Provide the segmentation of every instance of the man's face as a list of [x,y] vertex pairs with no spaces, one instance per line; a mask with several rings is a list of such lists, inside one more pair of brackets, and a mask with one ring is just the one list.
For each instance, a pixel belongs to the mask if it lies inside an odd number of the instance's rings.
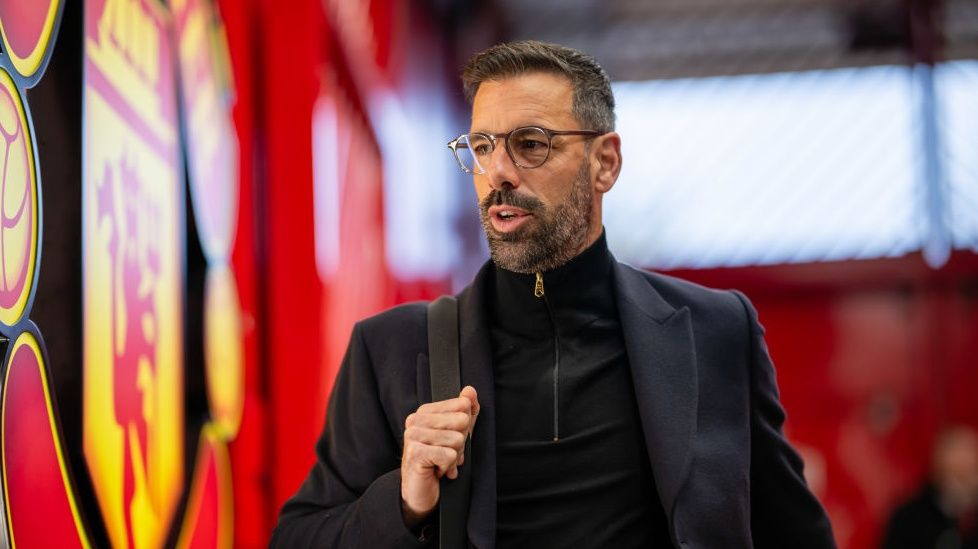
[[[516,166],[506,152],[504,142],[499,140],[488,164],[483,166],[487,173],[473,176],[480,205],[480,212],[493,260],[504,269],[525,273],[541,272],[562,265],[585,249],[600,233],[600,219],[596,215],[586,140],[580,136],[554,136],[549,157],[541,167],[527,169]],[[547,73],[531,73],[495,81],[484,81],[478,89],[473,104],[471,132],[496,134],[527,126],[536,126],[554,130],[584,129],[572,114],[573,89],[567,78]]]

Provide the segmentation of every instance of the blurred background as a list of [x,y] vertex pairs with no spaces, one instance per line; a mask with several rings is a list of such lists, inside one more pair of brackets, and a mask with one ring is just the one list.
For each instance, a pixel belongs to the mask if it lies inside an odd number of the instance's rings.
[[[20,170],[37,210],[26,304],[0,331],[10,342],[29,332],[39,343],[30,369],[7,344],[3,384],[5,526],[0,531],[23,547],[44,547],[54,533],[97,546],[265,547],[279,508],[309,472],[334,377],[354,321],[394,305],[460,290],[488,257],[470,179],[460,173],[445,143],[469,127],[458,74],[471,54],[500,41],[529,38],[566,44],[594,55],[613,79],[625,168],[604,203],[609,246],[619,260],[715,287],[744,290],[759,310],[788,414],[786,433],[805,458],[808,483],[827,508],[840,549],[878,548],[890,513],[925,483],[937,434],[948,425],[978,425],[978,0],[491,0],[475,3],[452,0],[92,0],[83,2],[0,2],[9,109],[0,114],[21,123],[32,168]],[[48,432],[46,461],[28,452],[33,428]],[[10,151],[20,141],[3,125]]]

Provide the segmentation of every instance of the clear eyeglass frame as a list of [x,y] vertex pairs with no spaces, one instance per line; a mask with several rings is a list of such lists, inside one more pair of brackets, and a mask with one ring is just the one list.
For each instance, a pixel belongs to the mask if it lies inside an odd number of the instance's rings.
[[[463,134],[450,141],[447,145],[463,172],[475,175],[487,173],[478,158],[479,154],[490,155],[496,150],[498,140],[503,139],[505,149],[511,161],[520,168],[531,169],[541,167],[549,158],[554,136],[573,135],[588,136],[588,138],[594,138],[607,133],[594,130],[554,130],[537,126],[525,126],[514,129],[509,132],[493,134],[480,132]],[[545,138],[546,149],[542,154],[538,151],[532,156],[522,152],[514,154],[513,147],[514,136],[523,139],[522,143],[542,144]],[[487,145],[488,149],[480,153],[473,150],[472,143],[480,140],[485,142],[477,144],[476,148]],[[471,162],[471,166],[467,165],[466,159]]]

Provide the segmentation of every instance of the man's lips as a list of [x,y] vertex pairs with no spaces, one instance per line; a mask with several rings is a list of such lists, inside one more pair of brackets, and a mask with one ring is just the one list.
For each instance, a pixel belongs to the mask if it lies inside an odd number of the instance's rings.
[[515,231],[533,215],[522,209],[513,206],[505,205],[494,205],[489,208],[487,212],[493,227],[496,231],[504,233]]

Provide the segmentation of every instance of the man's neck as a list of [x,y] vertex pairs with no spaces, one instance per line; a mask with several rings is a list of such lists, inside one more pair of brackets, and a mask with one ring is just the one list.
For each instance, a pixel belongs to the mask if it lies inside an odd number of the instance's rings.
[[512,326],[519,331],[534,332],[540,323],[549,324],[542,315],[565,309],[575,309],[583,313],[589,311],[599,314],[603,314],[614,308],[614,293],[612,285],[612,257],[607,248],[606,240],[603,233],[592,245],[570,261],[559,267],[539,274],[524,274],[506,270],[498,266],[494,267],[489,306],[494,324]]

